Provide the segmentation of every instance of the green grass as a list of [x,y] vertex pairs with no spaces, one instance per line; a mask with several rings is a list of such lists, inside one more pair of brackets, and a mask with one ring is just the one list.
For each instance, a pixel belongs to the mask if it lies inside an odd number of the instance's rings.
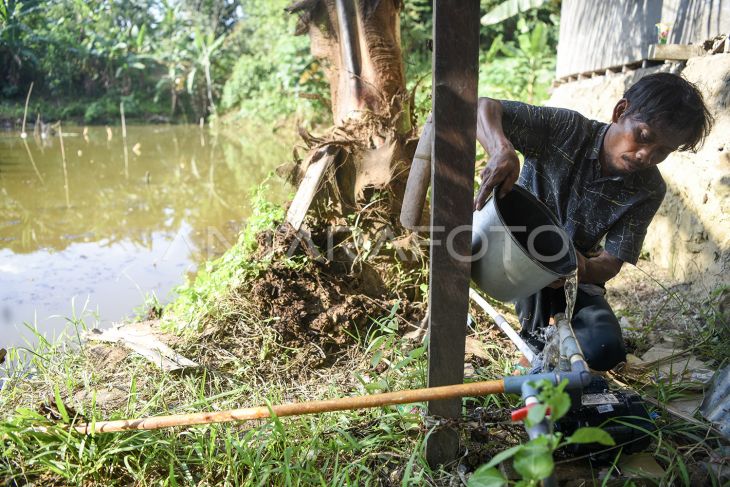
[[[13,351],[10,360],[26,359],[27,367],[12,374],[0,397],[0,408],[4,418],[0,425],[3,453],[0,463],[0,478],[19,483],[38,481],[67,485],[88,484],[123,485],[127,483],[177,485],[317,485],[360,485],[387,480],[384,476],[397,475],[403,485],[420,485],[424,476],[431,475],[420,454],[424,436],[419,415],[408,408],[398,407],[269,420],[259,423],[223,424],[163,430],[85,436],[68,432],[69,421],[124,418],[171,412],[177,413],[279,403],[293,399],[327,398],[424,383],[424,345],[406,352],[394,337],[388,316],[382,323],[376,320],[364,340],[354,345],[372,356],[347,373],[331,370],[326,380],[302,384],[273,383],[255,384],[246,379],[266,364],[245,363],[233,374],[208,369],[196,375],[178,377],[165,374],[141,359],[127,356],[122,367],[112,371],[90,367],[88,355],[68,347],[63,340],[53,344],[38,337],[39,343],[33,351]],[[81,390],[99,390],[111,384],[123,390],[123,398],[114,406],[96,404],[94,398],[79,403],[73,396]],[[373,357],[398,365],[380,376],[372,371]],[[358,385],[365,377],[370,377],[370,384]],[[57,417],[49,420],[45,414]]]

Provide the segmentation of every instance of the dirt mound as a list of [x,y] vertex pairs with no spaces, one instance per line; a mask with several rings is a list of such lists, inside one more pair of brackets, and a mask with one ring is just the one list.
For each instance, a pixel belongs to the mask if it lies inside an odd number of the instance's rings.
[[[265,360],[272,373],[285,369],[301,377],[316,369],[331,366],[344,356],[350,354],[378,318],[396,313],[401,323],[418,324],[425,314],[423,301],[409,299],[407,292],[394,293],[386,281],[392,279],[389,275],[403,270],[394,270],[390,259],[384,255],[382,263],[356,262],[341,248],[327,259],[314,243],[324,241],[325,236],[296,233],[289,227],[282,227],[275,232],[263,232],[257,236],[257,249],[252,258],[268,261],[266,268],[257,276],[231,292],[226,320],[205,331],[202,338],[209,344],[224,348],[238,360],[251,359]],[[405,332],[410,328],[404,325],[400,331]]]
[[302,341],[315,341],[321,346],[338,347],[351,340],[347,333],[352,333],[366,325],[369,316],[377,316],[383,314],[383,308],[387,303],[383,296],[369,296],[363,293],[356,276],[349,276],[345,274],[328,273],[326,269],[314,268],[298,271],[276,263],[253,284],[249,298],[260,310],[262,315],[274,318],[271,325],[280,335],[286,345],[300,345]]

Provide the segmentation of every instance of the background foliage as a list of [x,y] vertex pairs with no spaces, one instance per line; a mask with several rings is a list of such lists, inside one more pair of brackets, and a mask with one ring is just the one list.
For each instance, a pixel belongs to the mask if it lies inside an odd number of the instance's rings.
[[[253,118],[272,122],[294,117],[315,124],[329,120],[329,92],[321,69],[309,52],[307,36],[293,36],[295,18],[283,12],[290,0],[24,0],[0,0],[0,118],[18,118],[31,81],[35,83],[31,106],[31,120],[38,112],[46,119],[76,119],[88,123],[117,120],[119,101],[124,100],[128,117],[196,121],[201,117],[219,116],[231,122]],[[482,95],[539,102],[546,98],[548,84],[552,78],[557,40],[559,2],[554,1],[497,23],[481,27],[480,91]],[[403,55],[410,89],[416,89],[416,108],[424,113],[429,108],[432,16],[431,0],[405,0],[402,15]],[[497,0],[482,0],[482,14],[501,3]]]

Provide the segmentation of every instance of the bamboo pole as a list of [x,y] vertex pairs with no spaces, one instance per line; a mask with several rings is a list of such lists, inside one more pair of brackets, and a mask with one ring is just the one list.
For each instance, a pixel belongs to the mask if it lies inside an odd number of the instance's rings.
[[67,164],[63,139],[63,133],[61,123],[59,120],[59,125],[58,127],[60,143],[62,159],[62,163],[64,178],[64,185],[66,204],[67,208],[70,208],[69,188],[68,179],[67,168]]
[[74,427],[77,432],[85,434],[116,432],[131,430],[151,430],[169,427],[252,420],[267,418],[273,415],[280,417],[369,408],[400,404],[439,400],[468,396],[480,396],[504,392],[504,381],[496,380],[393,392],[351,397],[267,406],[236,409],[224,411],[191,413],[112,421],[101,421],[79,425]]
[[40,180],[42,184],[45,184],[45,182],[37,167],[27,142],[24,137],[23,141],[25,148],[30,160],[34,170],[37,176]]
[[124,158],[124,168],[125,176],[128,180],[129,176],[129,162],[128,158],[127,137],[126,124],[124,110],[124,106],[123,102],[120,102],[120,109],[122,129],[123,148]]
[[31,82],[26,98],[22,126],[21,134],[21,138],[25,139],[27,136],[26,130],[26,125],[28,106],[34,83],[35,82]]

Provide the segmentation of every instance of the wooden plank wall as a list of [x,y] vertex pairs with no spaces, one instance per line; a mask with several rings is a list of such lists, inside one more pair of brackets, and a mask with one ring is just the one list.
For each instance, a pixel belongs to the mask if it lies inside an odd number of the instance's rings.
[[557,57],[556,78],[560,78],[634,63],[648,58],[649,46],[657,42],[656,23],[667,22],[674,25],[668,42],[680,44],[696,44],[722,33],[730,33],[730,1],[714,0],[562,0],[560,34]]

